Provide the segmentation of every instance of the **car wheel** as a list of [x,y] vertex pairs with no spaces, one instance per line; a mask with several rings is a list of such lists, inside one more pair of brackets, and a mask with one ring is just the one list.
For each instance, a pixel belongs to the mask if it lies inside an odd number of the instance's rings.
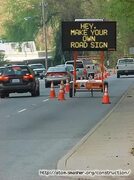
[[47,82],[45,82],[45,88],[49,88],[50,86],[51,85]]
[[9,97],[9,93],[5,93],[5,97],[9,98],[7,97]]
[[70,88],[69,92],[69,96],[71,99],[74,95],[75,97],[76,90],[75,88],[73,93],[73,88]]
[[5,93],[1,93],[0,96],[1,98],[5,98],[6,97]]
[[118,72],[117,74],[117,78],[120,78],[120,74]]
[[31,93],[31,95],[32,97],[36,97],[37,95],[37,91],[35,87],[34,89]]
[[40,96],[40,88],[38,86],[38,89],[36,91],[36,96]]
[[69,97],[72,98],[73,96],[73,90],[74,89],[70,88],[69,93]]

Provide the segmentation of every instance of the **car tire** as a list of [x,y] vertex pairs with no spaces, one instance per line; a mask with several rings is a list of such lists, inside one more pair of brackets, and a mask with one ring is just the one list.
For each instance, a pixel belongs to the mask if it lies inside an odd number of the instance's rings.
[[36,86],[32,92],[31,91],[31,96],[34,97],[38,96],[37,95],[37,93]]
[[0,96],[1,98],[5,98],[6,97],[5,93],[1,93]]
[[9,98],[7,97],[9,97],[9,93],[5,93],[5,97]]
[[117,74],[117,78],[120,78],[120,74],[118,72]]
[[38,86],[38,89],[36,91],[36,96],[40,96],[40,88]]
[[69,93],[69,97],[72,98],[73,96],[73,88],[70,88]]
[[49,88],[50,86],[51,85],[47,82],[45,82],[45,88]]
[[75,88],[73,93],[73,88],[70,88],[69,92],[69,96],[71,99],[74,95],[75,97],[76,90]]

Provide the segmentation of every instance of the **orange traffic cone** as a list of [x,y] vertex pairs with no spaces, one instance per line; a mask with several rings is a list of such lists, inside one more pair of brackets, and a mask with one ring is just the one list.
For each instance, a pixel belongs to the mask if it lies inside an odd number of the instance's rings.
[[53,80],[51,83],[50,94],[51,95],[49,95],[51,99],[55,98],[56,97],[54,87]]
[[69,81],[67,78],[66,81],[65,91],[67,94],[70,90],[70,86]]
[[60,85],[60,89],[58,95],[58,100],[65,100],[63,87],[61,83]]
[[104,86],[104,94],[102,100],[102,104],[110,104],[110,99],[108,93],[108,87],[106,86]]

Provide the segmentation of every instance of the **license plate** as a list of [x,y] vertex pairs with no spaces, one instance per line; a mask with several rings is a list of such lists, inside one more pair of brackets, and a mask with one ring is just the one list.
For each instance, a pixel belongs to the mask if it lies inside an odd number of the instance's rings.
[[20,79],[12,79],[12,83],[19,83],[20,81]]

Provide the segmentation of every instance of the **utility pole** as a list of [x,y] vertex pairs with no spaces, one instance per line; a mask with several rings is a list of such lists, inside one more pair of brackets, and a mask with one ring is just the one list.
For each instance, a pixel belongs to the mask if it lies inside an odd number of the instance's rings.
[[46,9],[48,4],[43,1],[45,0],[42,0],[41,4],[42,10],[42,18],[43,32],[43,39],[45,46],[45,65],[46,71],[48,68],[48,58],[47,43],[47,13],[45,12],[45,8]]

